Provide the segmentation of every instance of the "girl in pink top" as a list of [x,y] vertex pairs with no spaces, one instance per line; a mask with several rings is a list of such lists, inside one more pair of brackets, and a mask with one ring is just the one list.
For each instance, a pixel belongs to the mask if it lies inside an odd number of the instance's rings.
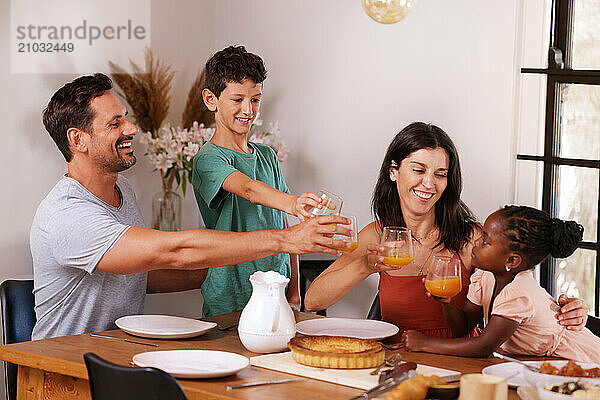
[[487,357],[498,348],[513,354],[544,356],[553,356],[586,362],[600,363],[600,338],[595,336],[587,329],[578,331],[570,330],[556,323],[555,314],[558,307],[555,301],[537,282],[533,274],[533,267],[551,255],[555,258],[566,258],[575,251],[583,236],[583,227],[574,221],[564,221],[551,217],[545,212],[527,206],[507,206],[488,216],[483,227],[483,235],[477,242],[472,252],[472,265],[479,269],[472,275],[466,302],[462,308],[458,308],[453,299],[438,299],[443,305],[447,322],[456,336],[463,336],[484,317],[485,328],[479,337],[454,339],[431,338],[415,331],[407,331],[403,334],[402,341],[407,350],[475,357]]

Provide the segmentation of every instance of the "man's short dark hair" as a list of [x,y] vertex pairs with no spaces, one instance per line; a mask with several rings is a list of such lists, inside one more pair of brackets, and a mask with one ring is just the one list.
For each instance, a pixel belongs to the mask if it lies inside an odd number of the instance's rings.
[[218,98],[225,88],[228,82],[233,82],[240,83],[246,78],[251,80],[258,84],[262,83],[266,78],[266,70],[263,61],[260,56],[247,52],[244,46],[230,46],[216,53],[206,62],[206,87]]
[[55,92],[47,106],[43,112],[43,122],[45,127],[63,155],[68,163],[72,160],[72,155],[66,133],[69,128],[76,128],[91,133],[93,120],[95,116],[95,112],[90,106],[93,99],[102,95],[107,91],[112,90],[112,82],[109,77],[101,73],[97,73],[93,75],[82,76],[67,84]]

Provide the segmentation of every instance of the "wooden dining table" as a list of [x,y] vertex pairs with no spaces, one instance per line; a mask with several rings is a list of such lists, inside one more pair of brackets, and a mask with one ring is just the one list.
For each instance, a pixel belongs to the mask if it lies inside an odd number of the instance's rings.
[[[118,330],[105,331],[101,334],[153,343],[158,347],[90,336],[86,334],[67,336],[0,346],[0,360],[18,364],[17,400],[75,399],[91,399],[87,372],[83,358],[83,353],[92,352],[111,362],[122,365],[130,365],[133,355],[148,351],[194,349],[230,351],[250,357],[258,354],[247,351],[240,342],[236,329],[225,331],[213,329],[203,335],[187,339],[166,340],[137,338]],[[213,379],[178,379],[190,400],[199,399],[207,400],[218,399],[326,399],[330,400],[347,399],[360,394],[363,390],[251,366],[231,376]],[[502,361],[498,359],[468,358],[422,353],[415,353],[399,350],[404,360],[467,373],[480,373],[483,368]],[[298,380],[289,383],[242,388],[227,391],[226,386],[256,381],[284,379],[297,378]],[[237,322],[240,313],[232,313],[204,319],[224,326]],[[295,312],[297,321],[318,317],[314,314]],[[519,399],[515,390],[510,389],[508,399]]]

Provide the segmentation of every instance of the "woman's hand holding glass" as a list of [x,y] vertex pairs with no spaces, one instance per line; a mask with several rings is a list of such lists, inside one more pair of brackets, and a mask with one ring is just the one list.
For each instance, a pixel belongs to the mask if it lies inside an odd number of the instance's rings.
[[381,254],[383,257],[383,264],[392,268],[398,268],[406,265],[413,261],[414,255],[413,250],[412,235],[409,229],[402,227],[384,227],[380,243],[383,247]]

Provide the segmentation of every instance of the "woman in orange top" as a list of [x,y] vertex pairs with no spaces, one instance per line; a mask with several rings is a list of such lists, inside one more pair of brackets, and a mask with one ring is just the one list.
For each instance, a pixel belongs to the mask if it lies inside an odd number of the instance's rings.
[[[381,167],[372,202],[372,207],[376,220],[365,227],[359,234],[359,246],[354,252],[343,255],[313,281],[306,295],[305,305],[308,310],[319,310],[327,308],[341,299],[353,288],[374,272],[380,274],[379,290],[382,315],[382,319],[398,326],[402,330],[416,330],[430,336],[453,337],[452,331],[446,323],[441,305],[427,294],[422,282],[432,255],[443,255],[461,258],[462,264],[463,290],[456,298],[458,305],[464,304],[471,271],[471,251],[480,234],[480,228],[472,213],[461,200],[462,180],[458,153],[450,137],[439,127],[417,121],[404,128],[393,140],[388,148]],[[383,257],[378,255],[384,249],[379,244],[382,231],[385,226],[400,226],[409,228],[413,234],[414,258],[412,262],[400,268],[386,267],[383,263]],[[558,299],[562,307],[557,316],[561,324],[580,331],[587,321],[587,308],[581,300],[568,298],[563,295]]]

